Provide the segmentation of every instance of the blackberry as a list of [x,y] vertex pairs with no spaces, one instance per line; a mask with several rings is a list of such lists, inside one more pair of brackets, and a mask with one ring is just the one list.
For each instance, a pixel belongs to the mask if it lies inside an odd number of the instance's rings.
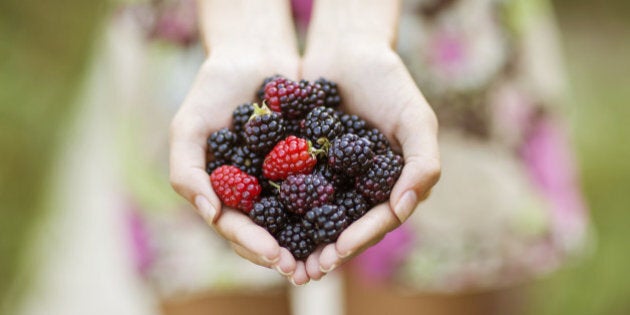
[[293,222],[289,224],[277,234],[276,238],[280,246],[288,249],[297,260],[304,260],[315,250],[315,244],[309,237],[304,226],[299,222]]
[[339,118],[344,128],[344,133],[352,133],[362,137],[366,136],[368,131],[367,126],[367,122],[356,115],[352,115],[342,112],[338,112]]
[[262,173],[262,165],[264,158],[256,152],[252,152],[247,146],[240,146],[235,149],[232,158],[232,164],[248,174],[253,176],[260,177]]
[[323,104],[324,93],[319,87],[319,85],[314,85],[305,80],[301,80],[299,83],[280,76],[275,78],[265,85],[265,100],[268,106],[275,112],[281,112],[286,119],[294,119],[303,117],[315,107],[319,104]]
[[337,84],[334,82],[327,80],[323,78],[319,78],[319,79],[315,81],[315,84],[319,84],[320,88],[323,92],[325,96],[323,105],[329,107],[335,108],[339,106],[341,102],[341,98],[338,91]]
[[321,138],[331,140],[340,135],[343,131],[343,127],[337,115],[333,109],[321,106],[315,108],[307,114],[306,118],[301,123],[301,132],[303,136],[315,143]]
[[292,119],[294,120],[289,120],[286,122],[285,131],[286,135],[293,135],[299,137],[301,137],[301,123],[302,119]]
[[245,137],[244,136],[244,126],[248,121],[251,116],[254,112],[254,108],[253,103],[246,103],[239,106],[234,110],[232,114],[233,120],[233,128],[235,133],[236,133],[240,140],[244,141]]
[[349,176],[357,176],[365,172],[371,165],[374,154],[371,148],[371,143],[366,139],[353,134],[346,134],[333,141],[328,152],[328,166],[335,172],[340,173],[344,173]]
[[298,174],[294,175],[289,175],[280,187],[279,199],[288,211],[298,214],[303,214],[309,209],[331,203],[333,199],[334,191],[334,187],[325,177],[320,174]]
[[289,220],[288,215],[284,209],[283,205],[278,200],[276,197],[264,197],[259,202],[255,203],[249,215],[252,221],[266,229],[270,234],[274,235],[286,226]]
[[211,160],[213,161],[209,161],[206,166],[206,171],[209,175],[210,174],[217,168],[228,163],[222,160]]
[[327,160],[323,160],[316,165],[314,172],[320,174],[325,177],[328,181],[332,183],[336,191],[342,191],[347,190],[352,188],[354,184],[354,179],[346,176],[345,174],[341,173],[334,172],[327,164]]
[[388,199],[392,188],[400,175],[403,167],[403,158],[393,152],[385,155],[376,155],[373,160],[373,163],[366,173],[356,179],[355,187],[358,193],[359,193],[372,205],[382,202]]
[[365,214],[368,210],[369,206],[365,199],[359,194],[355,191],[351,190],[336,195],[334,202],[334,204],[345,212],[349,220],[349,224],[357,220]]
[[231,155],[233,154],[233,150],[237,143],[237,136],[233,132],[226,128],[223,128],[211,134],[207,141],[210,151],[212,152],[215,159],[216,160],[230,161]]
[[344,210],[336,205],[324,205],[319,207],[315,207],[305,213],[303,218],[302,223],[306,230],[307,235],[317,244],[331,243],[336,241],[338,237],[348,224],[348,219]]
[[376,128],[374,128],[367,131],[364,137],[368,139],[372,144],[372,149],[375,154],[384,154],[391,149],[390,144],[388,140],[384,134]]
[[254,152],[265,154],[271,150],[277,142],[279,142],[284,137],[285,129],[285,121],[279,113],[273,112],[264,105],[261,107],[254,103],[254,113],[244,127],[245,142],[250,150]]
[[275,74],[275,75],[268,77],[266,77],[261,85],[257,91],[256,94],[257,99],[261,102],[265,101],[264,100],[265,94],[265,88],[266,84],[279,77],[282,77],[278,74]]

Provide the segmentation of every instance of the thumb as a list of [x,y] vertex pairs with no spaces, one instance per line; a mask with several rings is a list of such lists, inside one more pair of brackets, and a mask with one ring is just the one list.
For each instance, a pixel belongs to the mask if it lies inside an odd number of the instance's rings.
[[170,183],[177,192],[195,206],[204,219],[209,223],[213,223],[216,220],[221,209],[221,203],[211,186],[209,176],[205,171],[206,141],[205,123],[201,117],[197,115],[187,115],[186,110],[182,109],[172,121],[170,133],[170,157],[169,161],[170,175]]
[[405,163],[400,177],[392,190],[390,201],[390,205],[398,219],[403,222],[411,215],[418,203],[428,197],[429,191],[437,182],[440,176],[440,168],[439,151],[437,141],[437,118],[421,96],[422,103],[407,107],[401,113],[400,123],[395,131],[395,136],[401,145]]

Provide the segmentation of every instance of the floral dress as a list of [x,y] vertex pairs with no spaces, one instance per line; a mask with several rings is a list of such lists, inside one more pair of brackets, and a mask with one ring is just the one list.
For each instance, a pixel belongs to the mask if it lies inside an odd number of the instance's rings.
[[[584,247],[588,234],[587,213],[576,182],[572,156],[559,116],[571,106],[564,102],[564,83],[551,11],[546,0],[412,0],[404,2],[396,48],[439,118],[443,176],[427,201],[421,204],[408,221],[351,263],[369,281],[387,281],[415,291],[460,292],[515,284],[550,272]],[[120,141],[127,178],[121,185],[129,205],[131,238],[136,250],[137,269],[163,297],[211,289],[252,287],[252,282],[264,288],[282,285],[283,279],[236,256],[167,185],[167,125],[190,85],[203,56],[196,29],[194,1],[180,0],[128,6],[117,13],[108,32],[114,46],[125,43],[125,50],[112,48],[114,63],[121,63],[130,73],[120,77]],[[297,27],[305,28],[308,23],[311,1],[293,1]]]

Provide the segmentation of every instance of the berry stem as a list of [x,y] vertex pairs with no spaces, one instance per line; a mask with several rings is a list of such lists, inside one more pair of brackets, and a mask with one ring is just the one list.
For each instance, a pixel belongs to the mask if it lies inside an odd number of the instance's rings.
[[260,106],[256,103],[253,104],[254,110],[253,114],[250,117],[248,121],[250,121],[256,117],[266,115],[268,115],[272,113],[272,111],[267,107],[265,102],[263,100],[263,102],[262,106]]

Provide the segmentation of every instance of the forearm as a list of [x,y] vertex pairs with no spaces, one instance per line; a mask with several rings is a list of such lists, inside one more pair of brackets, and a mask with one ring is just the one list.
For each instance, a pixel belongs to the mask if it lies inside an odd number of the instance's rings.
[[366,44],[373,45],[387,45],[391,47],[395,44],[400,6],[400,0],[316,0],[307,41],[307,50],[320,49],[334,45],[343,46],[362,45]]
[[257,53],[290,54],[297,54],[296,41],[290,10],[289,0],[199,0],[201,36],[207,50],[210,54],[218,52],[234,53],[238,52]]

